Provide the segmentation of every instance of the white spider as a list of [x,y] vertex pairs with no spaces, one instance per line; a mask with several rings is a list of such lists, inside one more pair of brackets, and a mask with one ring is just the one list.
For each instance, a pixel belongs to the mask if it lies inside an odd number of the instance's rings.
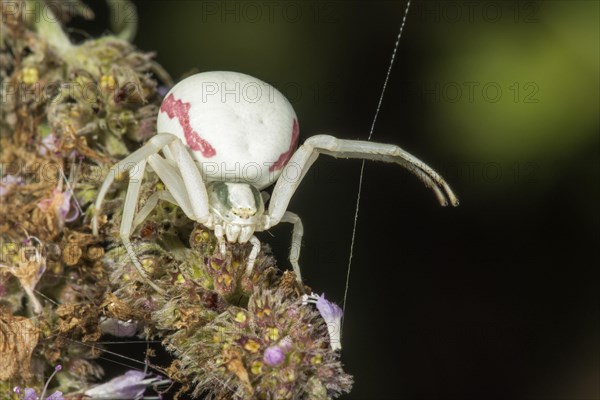
[[[163,101],[157,121],[157,134],[139,149],[115,165],[104,182],[97,197],[93,222],[94,235],[98,233],[97,217],[106,194],[114,179],[127,171],[130,181],[125,200],[120,230],[120,236],[134,265],[147,283],[160,293],[164,292],[148,279],[130,244],[130,232],[145,219],[161,199],[177,204],[189,218],[214,231],[222,253],[226,252],[226,241],[244,243],[250,241],[253,245],[245,272],[250,275],[261,244],[253,233],[267,230],[282,221],[294,224],[290,260],[298,281],[302,282],[298,263],[303,227],[299,216],[286,210],[292,196],[310,167],[321,153],[336,157],[367,159],[398,163],[412,172],[433,190],[442,205],[458,205],[458,200],[444,179],[430,167],[398,146],[364,141],[344,140],[327,135],[317,135],[309,138],[296,150],[299,128],[295,112],[286,98],[272,86],[248,75],[232,72],[205,72],[188,77],[173,87]],[[155,192],[135,217],[144,170],[148,162],[168,190]],[[268,193],[259,191],[276,182],[267,208]]]

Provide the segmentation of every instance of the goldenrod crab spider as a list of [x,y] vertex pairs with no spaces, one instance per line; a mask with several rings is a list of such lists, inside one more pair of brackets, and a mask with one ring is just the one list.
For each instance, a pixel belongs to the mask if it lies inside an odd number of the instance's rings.
[[[221,253],[226,252],[226,243],[253,243],[245,272],[250,275],[261,244],[253,233],[267,230],[281,222],[293,223],[292,247],[289,258],[299,283],[303,287],[298,261],[303,230],[302,223],[298,215],[286,210],[291,198],[308,170],[321,153],[335,157],[366,159],[397,163],[412,172],[433,190],[442,206],[449,204],[458,205],[458,199],[441,176],[426,164],[397,146],[363,141],[337,139],[329,135],[317,135],[309,138],[296,150],[300,129],[296,115],[289,101],[274,87],[251,76],[234,72],[205,72],[188,77],[173,87],[163,100],[157,120],[157,134],[139,149],[112,167],[98,194],[93,221],[94,234],[98,233],[97,217],[107,191],[117,176],[127,172],[131,180],[126,195],[120,229],[120,237],[134,265],[146,282],[158,292],[164,292],[148,279],[130,243],[130,235],[134,228],[145,219],[160,200],[166,200],[179,206],[187,217],[215,231]],[[135,215],[146,164],[149,164],[165,185],[167,191],[159,191],[150,196],[142,209]],[[269,195],[260,191],[274,183],[275,185],[267,209],[265,205]]]

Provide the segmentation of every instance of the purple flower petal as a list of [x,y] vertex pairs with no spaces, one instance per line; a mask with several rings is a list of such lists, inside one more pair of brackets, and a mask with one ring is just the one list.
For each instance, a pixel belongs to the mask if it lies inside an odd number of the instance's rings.
[[84,394],[94,399],[113,399],[117,398],[123,400],[130,399],[134,399],[142,395],[146,389],[147,386],[161,379],[155,376],[147,378],[145,373],[141,371],[130,370],[124,374],[105,383],[94,387],[86,391]]
[[271,346],[266,349],[264,355],[263,359],[265,363],[270,366],[277,366],[281,364],[285,359],[285,354],[283,350],[278,346]]
[[[71,211],[66,213],[65,217],[63,218],[66,220],[64,221],[69,223],[74,221],[78,218],[80,214],[79,209],[77,206],[74,206],[74,207],[70,205],[71,209]],[[73,202],[72,200],[71,203]]]
[[64,400],[64,398],[61,391],[57,391],[44,399],[45,400]]
[[56,152],[57,150],[57,145],[56,147],[57,141],[56,137],[54,134],[50,134],[45,137],[41,140],[41,145],[38,150],[39,155],[44,156],[48,153],[48,151],[52,152]]
[[326,300],[324,294],[319,296],[316,303],[316,306],[323,318],[327,321],[339,319],[343,316],[343,311],[339,306],[334,303],[330,302]]
[[343,314],[342,309],[334,303],[330,302],[326,300],[324,294],[316,298],[316,307],[326,323],[330,339],[330,343],[332,350],[336,350],[341,349],[341,321]]
[[62,185],[59,184],[59,186],[53,190],[51,197],[41,200],[37,205],[42,211],[47,212],[51,210],[55,211],[61,222],[61,223],[74,221],[79,215],[79,211],[77,206],[73,204],[76,200],[72,195],[71,190],[62,191]]
[[24,395],[23,400],[37,400],[37,394],[34,389],[30,388],[25,388],[24,391]]
[[66,191],[61,195],[63,196],[62,201],[58,207],[58,215],[64,220],[65,220],[69,211],[71,207],[71,193],[70,191]]
[[168,86],[164,85],[160,85],[157,87],[157,91],[158,93],[161,97],[165,97],[167,93],[168,93],[170,89]]

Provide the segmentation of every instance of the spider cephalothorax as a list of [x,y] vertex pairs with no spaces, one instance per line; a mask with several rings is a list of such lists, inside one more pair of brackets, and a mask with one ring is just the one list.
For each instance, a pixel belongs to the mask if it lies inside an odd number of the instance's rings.
[[260,192],[250,184],[244,183],[220,182],[212,182],[207,185],[210,209],[213,217],[213,226],[206,226],[214,229],[214,226],[221,225],[224,227],[226,236],[229,242],[233,242],[246,243],[251,237],[256,227],[265,226],[264,209],[264,204]]
[[221,253],[225,254],[226,250],[225,238],[229,243],[244,243],[251,241],[254,246],[249,256],[248,267],[248,274],[251,271],[260,247],[258,240],[253,236],[254,232],[265,230],[268,224],[268,219],[264,214],[264,201],[258,189],[247,183],[214,181],[206,185],[207,190],[210,214],[209,221],[205,223],[206,227],[214,230],[219,243]]
[[[253,248],[250,254],[246,271],[250,274],[261,244],[253,233],[266,230],[281,222],[293,223],[293,231],[290,261],[299,282],[301,277],[298,261],[303,229],[300,217],[286,209],[291,198],[309,168],[321,154],[344,158],[369,159],[396,163],[408,169],[433,190],[441,205],[458,205],[457,198],[442,177],[424,163],[397,146],[370,142],[338,139],[329,135],[318,135],[308,138],[298,149],[299,123],[290,102],[275,87],[248,75],[232,72],[205,72],[188,77],[173,87],[163,101],[157,120],[158,133],[139,149],[114,166],[100,189],[95,206],[96,212],[93,223],[94,232],[98,233],[97,216],[105,196],[115,177],[126,171],[131,178],[125,201],[120,231],[121,238],[136,268],[149,285],[162,292],[146,275],[130,244],[130,232],[144,220],[160,200],[166,200],[178,205],[189,218],[215,231],[221,253],[226,251],[226,242],[252,243]],[[137,203],[146,165],[150,165],[168,190],[153,193],[136,216]],[[264,203],[269,196],[259,191],[274,183],[275,187],[266,208]]]

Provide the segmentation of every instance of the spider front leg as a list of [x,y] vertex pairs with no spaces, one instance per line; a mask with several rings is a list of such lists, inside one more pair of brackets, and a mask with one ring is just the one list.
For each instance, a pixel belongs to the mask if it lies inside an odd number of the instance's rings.
[[282,218],[291,198],[308,170],[320,154],[326,154],[338,158],[351,158],[377,160],[396,163],[404,167],[421,179],[427,187],[431,188],[442,206],[450,204],[457,206],[459,202],[452,190],[442,177],[429,166],[414,156],[395,145],[384,144],[365,141],[348,140],[338,139],[329,135],[317,135],[309,138],[297,150],[283,169],[274,189],[270,200],[268,214],[271,218],[271,226],[277,224]]
[[136,208],[139,197],[139,193],[146,166],[146,159],[158,153],[161,149],[178,138],[169,134],[161,134],[155,136],[148,141],[148,143],[112,167],[98,193],[94,208],[94,214],[92,222],[94,236],[98,234],[98,216],[105,196],[114,180],[122,173],[127,173],[129,176],[129,186],[126,195],[120,229],[120,236],[126,250],[136,269],[144,281],[150,286],[161,294],[165,292],[150,280],[134,252],[129,239]]
[[301,284],[301,278],[294,247],[298,250],[302,233],[302,226],[299,219],[296,215],[286,211],[292,196],[310,167],[316,160],[320,154],[326,154],[338,158],[349,158],[366,159],[397,163],[410,171],[423,181],[427,187],[431,188],[442,206],[449,204],[457,206],[459,201],[449,186],[439,174],[426,164],[402,149],[398,146],[364,141],[344,140],[328,135],[316,135],[306,140],[304,144],[300,146],[283,169],[272,193],[267,214],[270,218],[270,227],[280,222],[294,222],[294,236],[292,250],[290,257],[299,281]]
[[169,134],[158,134],[150,139],[146,144],[113,166],[109,172],[98,193],[94,207],[94,214],[92,220],[93,235],[98,235],[98,215],[100,212],[103,201],[110,187],[114,181],[125,173],[129,174],[141,161],[145,161],[150,156],[159,152],[166,146],[175,140],[178,140],[176,136]]
[[217,240],[220,252],[222,256],[225,256],[227,247],[226,242],[224,230],[222,225],[218,224],[217,223],[214,227],[214,233]]
[[293,223],[293,228],[291,246],[289,258],[290,262],[291,263],[298,282],[303,293],[304,287],[302,281],[301,272],[300,267],[298,262],[299,260],[301,245],[303,234],[303,225],[300,218],[297,214],[287,211],[283,214],[281,222]]
[[[176,136],[169,134],[159,134],[152,138],[148,143],[114,166],[100,189],[95,206],[95,213],[93,223],[94,234],[98,234],[97,216],[104,198],[110,186],[121,169],[129,174],[130,182],[126,196],[120,230],[120,236],[128,254],[138,272],[145,282],[159,293],[164,294],[164,290],[160,288],[149,279],[131,246],[130,237],[133,227],[142,222],[140,218],[134,219],[142,180],[145,172],[146,160],[166,186],[169,194],[152,196],[141,212],[144,217],[148,215],[161,197],[178,205],[189,218],[200,223],[210,225],[211,220],[208,205],[208,196],[199,170],[184,144]],[[177,168],[157,154],[161,150]]]
[[246,268],[246,276],[250,279],[252,272],[256,259],[261,247],[261,243],[257,237],[253,235],[250,240],[250,242],[252,245],[252,249],[248,257],[248,260]]
[[120,229],[120,238],[130,258],[141,277],[146,283],[160,294],[164,294],[164,291],[150,280],[147,275],[135,253],[131,244],[130,239],[132,225],[139,196],[140,188],[145,170],[146,162],[145,160],[137,164],[138,168],[130,170],[130,183],[126,195]]

